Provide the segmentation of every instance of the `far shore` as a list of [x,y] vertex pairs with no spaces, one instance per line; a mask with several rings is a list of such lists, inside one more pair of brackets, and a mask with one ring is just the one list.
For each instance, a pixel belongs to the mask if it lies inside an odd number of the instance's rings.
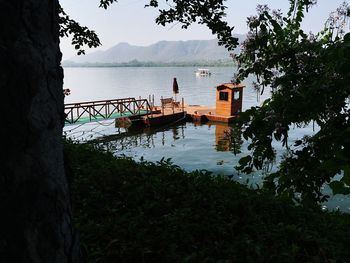
[[117,63],[78,63],[70,61],[63,61],[62,64],[63,67],[228,67],[237,65],[231,60],[222,60],[218,61],[209,61],[187,62],[142,62],[136,61]]

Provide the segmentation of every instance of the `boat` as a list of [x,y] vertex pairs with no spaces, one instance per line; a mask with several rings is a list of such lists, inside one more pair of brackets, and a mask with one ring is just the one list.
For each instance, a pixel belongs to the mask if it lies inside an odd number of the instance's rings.
[[210,70],[205,68],[198,68],[196,72],[195,72],[197,76],[210,76],[211,74]]

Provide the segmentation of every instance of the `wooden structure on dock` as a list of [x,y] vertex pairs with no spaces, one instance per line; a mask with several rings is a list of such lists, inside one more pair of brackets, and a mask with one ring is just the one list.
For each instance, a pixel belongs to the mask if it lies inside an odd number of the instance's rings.
[[184,99],[182,98],[181,102],[178,102],[171,97],[169,98],[165,98],[161,97],[161,102],[160,111],[159,113],[145,119],[144,122],[147,126],[161,126],[167,124],[175,123],[186,119],[186,113],[184,109]]
[[192,121],[197,122],[204,122],[208,121],[221,122],[229,123],[233,121],[242,110],[243,91],[244,85],[228,83],[224,83],[216,87],[216,108],[209,108],[204,106],[196,105],[188,105],[185,109],[187,113],[187,118]]
[[125,116],[130,118],[152,114],[152,108],[149,103],[147,99],[123,98],[121,99],[102,100],[96,101],[84,102],[65,104],[65,122],[69,124],[82,123],[95,121],[107,119],[111,119]]
[[244,86],[239,84],[225,83],[216,87],[216,113],[217,115],[228,116],[234,116],[241,112],[242,110],[242,106],[243,90]]

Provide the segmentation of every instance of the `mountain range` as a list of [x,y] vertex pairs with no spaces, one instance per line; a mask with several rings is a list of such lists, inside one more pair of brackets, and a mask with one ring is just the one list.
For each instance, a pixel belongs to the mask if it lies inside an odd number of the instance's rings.
[[[230,52],[222,46],[219,46],[217,38],[211,40],[200,40],[178,41],[160,41],[154,44],[147,46],[137,46],[122,42],[104,51],[96,51],[85,55],[75,56],[62,64],[112,64],[136,62],[157,63],[180,63],[201,62],[230,61]],[[236,35],[241,43],[244,40],[245,36],[243,35]],[[236,48],[233,52],[239,52],[239,48]]]

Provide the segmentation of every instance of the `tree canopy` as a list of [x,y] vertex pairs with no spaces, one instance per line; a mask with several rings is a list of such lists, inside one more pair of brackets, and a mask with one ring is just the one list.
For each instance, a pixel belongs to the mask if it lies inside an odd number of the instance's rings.
[[[233,50],[238,44],[238,39],[232,36],[233,27],[230,27],[224,19],[226,15],[225,11],[226,7],[223,3],[227,0],[198,0],[194,1],[180,0],[171,1],[167,0],[163,1],[151,0],[145,7],[159,8],[159,2],[166,2],[168,9],[159,9],[159,15],[156,19],[156,23],[164,26],[169,23],[178,22],[183,26],[181,27],[185,29],[193,23],[197,22],[206,25],[218,38],[219,44],[224,46],[229,50]],[[99,46],[101,43],[96,33],[86,27],[82,26],[76,21],[68,16],[61,6],[60,11],[60,37],[72,35],[72,43],[79,55],[85,53],[84,49],[87,45],[89,48]],[[112,4],[118,2],[117,0],[99,0],[99,7],[106,9]]]
[[[275,158],[276,153],[272,144],[275,141],[281,142],[288,151],[277,171],[269,174],[265,179],[264,187],[278,194],[284,194],[294,199],[305,202],[325,201],[327,197],[321,192],[325,183],[329,183],[335,193],[350,194],[350,113],[349,106],[350,84],[350,34],[345,34],[345,28],[349,14],[349,6],[345,3],[326,21],[324,30],[316,34],[307,34],[300,27],[306,13],[318,1],[312,0],[290,0],[290,9],[286,15],[265,6],[257,6],[257,15],[248,18],[249,32],[241,53],[235,57],[238,63],[238,72],[233,81],[241,82],[250,75],[254,75],[257,79],[255,86],[260,93],[264,92],[266,87],[271,87],[271,97],[260,106],[252,108],[241,114],[238,122],[244,128],[243,133],[244,138],[250,140],[249,150],[251,154],[241,159],[238,170],[249,173],[256,169],[261,169]],[[180,0],[166,1],[168,9],[160,9],[155,23],[165,26],[167,23],[178,22],[185,28],[195,22],[206,25],[218,38],[220,44],[231,50],[238,45],[237,39],[232,36],[233,27],[229,26],[225,20],[226,8],[224,0],[198,0],[194,1]],[[73,33],[73,43],[79,53],[83,53],[83,46],[96,46],[100,44],[96,34],[71,19],[61,10],[61,35]],[[317,126],[317,131],[311,136],[306,136],[295,142],[289,142],[289,133],[293,127],[302,127],[313,123]],[[100,0],[100,7],[105,8],[118,0]],[[159,8],[160,0],[149,0],[148,7]],[[335,181],[334,177],[338,174],[342,175],[340,181]]]
[[[315,35],[306,33],[300,28],[304,15],[316,1],[290,1],[291,5],[288,15],[284,16],[278,12],[269,10],[266,6],[258,6],[258,15],[247,19],[250,30],[248,37],[243,46],[243,51],[237,58],[239,65],[238,81],[242,80],[250,74],[254,74],[257,78],[256,88],[262,92],[266,86],[271,86],[271,98],[267,100],[259,107],[253,107],[241,115],[240,122],[245,127],[243,136],[251,141],[249,148],[253,153],[241,160],[239,169],[249,173],[255,168],[260,170],[265,163],[274,159],[275,153],[272,144],[273,140],[281,141],[288,151],[277,172],[272,173],[265,178],[265,186],[279,194],[286,194],[294,198],[304,201],[322,201],[326,199],[321,190],[325,183],[329,183],[335,193],[349,193],[350,179],[350,116],[349,106],[350,84],[350,34],[345,34],[344,27],[349,16],[349,6],[345,3],[334,12],[325,25],[324,30]],[[289,132],[294,127],[302,127],[314,122],[317,126],[317,131],[311,136],[307,136],[295,142],[288,142]],[[342,175],[341,181],[331,181],[337,173]]]

